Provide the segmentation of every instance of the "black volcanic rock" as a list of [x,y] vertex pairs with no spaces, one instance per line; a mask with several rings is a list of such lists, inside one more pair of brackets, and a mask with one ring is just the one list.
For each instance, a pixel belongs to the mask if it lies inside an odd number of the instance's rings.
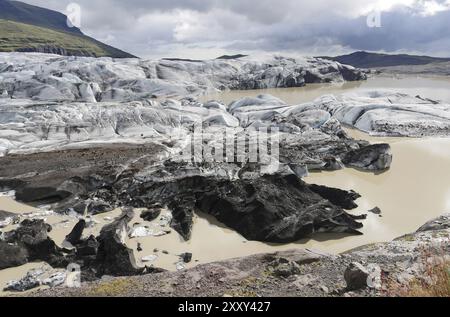
[[[243,235],[247,239],[268,242],[292,242],[318,232],[337,232],[353,234],[359,234],[358,229],[363,226],[358,223],[342,208],[310,189],[309,185],[293,174],[258,175],[258,166],[254,166],[252,170],[242,174],[237,180],[219,176],[206,176],[202,174],[210,168],[206,165],[195,167],[185,163],[167,162],[164,169],[146,177],[153,180],[146,182],[136,182],[133,175],[125,173],[124,179],[118,179],[113,186],[114,192],[110,193],[111,200],[129,204],[137,208],[158,204],[167,206],[172,213],[171,227],[187,240],[190,239],[194,213],[198,210],[213,216],[219,221]],[[357,198],[356,193],[335,190],[335,200],[349,207],[352,197]],[[225,175],[237,167],[233,164],[223,164],[222,166],[212,165],[218,174]]]
[[24,187],[16,190],[15,198],[19,201],[26,203],[52,203],[61,201],[69,197],[71,194],[70,192],[62,191],[56,189],[51,187]]
[[[170,225],[176,231],[187,241],[191,239],[193,221],[193,217],[195,210],[196,199],[188,192],[187,197],[177,197],[173,199],[168,206],[172,212],[173,218]],[[185,192],[184,194],[179,196],[185,196]]]
[[353,234],[360,234],[357,229],[362,228],[361,224],[355,221],[342,209],[312,191],[309,186],[294,175],[283,176],[276,175],[272,176],[266,176],[253,180],[242,180],[217,182],[212,188],[199,198],[197,204],[200,210],[214,216],[221,222],[234,229],[249,240],[253,240],[269,242],[292,242],[307,237],[316,232],[343,232]]
[[97,200],[90,202],[87,207],[87,211],[89,215],[90,214],[94,215],[108,212],[113,210],[114,208],[108,203],[102,200]]
[[98,275],[103,275],[124,276],[140,274],[143,271],[136,266],[133,254],[133,250],[129,248],[125,245],[125,241],[128,229],[128,223],[133,217],[133,213],[132,209],[126,209],[114,222],[103,227],[99,235],[96,240],[99,242],[98,250],[96,260]]
[[380,208],[378,207],[376,207],[368,211],[370,212],[377,215],[381,215],[382,212]]
[[26,248],[17,245],[13,245],[3,241],[0,241],[0,270],[13,267],[19,266],[28,263],[28,253]]
[[193,260],[192,259],[193,254],[188,252],[181,254],[180,257],[183,261],[185,263],[189,263]]
[[142,212],[140,216],[143,219],[150,222],[153,221],[159,217],[161,213],[161,209],[159,208],[153,208]]
[[76,249],[76,253],[77,257],[82,258],[88,256],[96,256],[98,251],[99,245],[98,241],[96,240],[95,236],[91,235],[87,239],[82,241],[77,245]]
[[14,242],[21,243],[28,246],[32,247],[37,245],[43,242],[48,239],[48,234],[53,228],[42,220],[35,219],[31,220],[27,219],[22,222],[18,228],[12,231],[5,234],[6,238],[4,239],[8,242]]
[[67,235],[65,239],[73,245],[75,245],[79,243],[81,239],[83,232],[86,226],[86,221],[83,219],[81,219],[74,227],[71,232]]
[[44,261],[55,267],[63,267],[67,266],[68,262],[62,251],[48,235],[48,234],[53,228],[42,220],[36,219],[31,220],[27,219],[22,222],[18,228],[5,234],[5,242],[6,242],[14,245],[21,249],[16,249],[21,253],[28,252],[27,261]]
[[358,206],[354,201],[362,196],[353,191],[347,191],[339,189],[322,186],[313,184],[309,186],[309,189],[318,194],[322,197],[328,200],[335,205],[340,207],[344,209],[351,210],[357,208]]

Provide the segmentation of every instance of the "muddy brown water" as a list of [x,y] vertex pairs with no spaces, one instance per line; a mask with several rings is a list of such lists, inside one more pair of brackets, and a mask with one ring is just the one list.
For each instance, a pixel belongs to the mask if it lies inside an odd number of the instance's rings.
[[[359,207],[351,212],[357,214],[368,213],[368,218],[364,222],[363,236],[345,236],[337,234],[322,234],[290,244],[278,245],[249,241],[234,231],[227,228],[208,215],[198,213],[194,220],[192,239],[186,243],[174,230],[166,236],[128,239],[127,244],[133,248],[138,264],[142,264],[140,258],[154,254],[158,257],[150,264],[170,270],[176,270],[176,265],[179,261],[178,255],[184,252],[193,252],[193,261],[185,267],[260,253],[287,250],[297,248],[310,248],[336,254],[367,244],[388,241],[414,231],[428,220],[450,211],[450,138],[427,138],[421,139],[399,138],[377,138],[355,130],[347,130],[355,138],[368,140],[373,143],[387,142],[391,145],[394,158],[391,169],[381,174],[362,172],[348,168],[341,171],[314,173],[305,178],[305,182],[358,191],[362,196],[357,202]],[[281,89],[271,90],[271,94],[293,104],[309,101],[323,94],[366,88],[375,88],[382,83],[380,77],[363,83],[348,83],[338,87],[334,85],[327,85],[289,90]],[[384,88],[394,88],[401,91],[408,90],[429,98],[450,99],[449,80],[428,78],[392,79],[392,85],[385,81]],[[66,236],[78,219],[52,215],[46,218],[55,228],[51,235],[59,245]],[[0,271],[0,292],[8,280],[14,279],[24,275],[27,270],[43,264],[39,263]],[[0,209],[20,213],[36,211],[34,208],[17,203],[10,197],[0,197]],[[88,230],[87,234],[97,234],[103,225],[119,214],[120,209],[111,213],[95,216],[98,225]],[[262,92],[247,91],[220,94],[221,99],[231,101],[244,96],[254,96]],[[382,211],[381,217],[366,211],[378,206]],[[153,224],[143,222],[138,213],[133,221],[148,225]],[[138,241],[142,246],[144,251],[138,253],[136,249]],[[12,230],[13,226],[2,230]]]
[[309,84],[303,87],[295,88],[283,88],[252,90],[239,90],[214,93],[203,96],[199,99],[203,102],[211,100],[217,100],[227,104],[239,99],[247,97],[254,97],[261,94],[269,94],[279,98],[288,104],[295,105],[312,101],[317,98],[327,94],[332,94],[337,95],[349,92],[355,92],[367,90],[390,89],[394,89],[395,91],[410,94],[414,96],[419,95],[424,98],[429,98],[435,100],[440,100],[450,102],[450,77],[421,77],[409,75],[396,75],[382,74],[384,75],[371,77],[366,81],[347,82],[328,84]]
[[[139,263],[142,257],[155,254],[158,258],[150,264],[175,271],[179,253],[188,252],[193,253],[193,261],[185,267],[191,267],[197,264],[222,260],[254,254],[299,248],[311,248],[331,253],[338,253],[370,243],[389,241],[395,238],[414,231],[425,222],[450,210],[450,138],[409,139],[405,138],[373,138],[361,132],[349,130],[353,136],[375,142],[387,142],[391,144],[394,159],[390,170],[378,175],[347,168],[342,171],[314,173],[305,178],[305,182],[358,191],[362,196],[357,202],[359,207],[351,212],[357,214],[368,213],[368,219],[363,221],[363,236],[344,236],[336,234],[324,234],[289,244],[279,245],[248,241],[236,232],[219,223],[212,217],[199,213],[194,220],[192,239],[186,243],[173,229],[169,235],[158,237],[149,237],[129,239],[127,244],[135,250],[135,256]],[[55,228],[50,235],[58,244],[62,244],[65,236],[78,220],[54,215],[46,218]],[[117,210],[112,213],[95,216],[100,225],[88,230],[85,235],[98,233],[102,225],[119,214],[121,210]],[[0,208],[6,209],[10,206],[17,211],[20,205],[25,211],[29,207],[18,204],[10,198],[0,197]],[[4,282],[14,269],[0,272],[0,282]],[[382,211],[381,217],[367,211],[378,206]],[[136,217],[131,223],[147,224],[136,213]],[[143,251],[137,253],[136,249],[138,241],[142,245]],[[168,254],[162,253],[167,250]],[[17,269],[22,272],[22,268]]]

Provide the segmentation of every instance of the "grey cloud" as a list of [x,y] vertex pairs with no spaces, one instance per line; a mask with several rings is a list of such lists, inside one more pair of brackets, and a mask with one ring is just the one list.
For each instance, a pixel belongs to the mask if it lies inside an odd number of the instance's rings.
[[[312,1],[298,0],[133,0],[126,1],[113,0],[75,0],[83,8],[82,29],[86,33],[140,56],[179,56],[194,57],[201,53],[203,57],[212,57],[219,52],[284,51],[311,54],[330,54],[356,50],[421,52],[425,54],[443,55],[450,50],[449,30],[450,10],[427,16],[418,13],[428,0],[416,0],[415,5],[408,7],[397,6],[382,14],[382,28],[369,28],[366,24],[366,17],[361,15],[368,5],[379,0],[362,1],[358,0],[316,0]],[[52,8],[61,11],[72,1],[58,0],[25,0],[25,2]],[[448,0],[438,0],[443,3]]]

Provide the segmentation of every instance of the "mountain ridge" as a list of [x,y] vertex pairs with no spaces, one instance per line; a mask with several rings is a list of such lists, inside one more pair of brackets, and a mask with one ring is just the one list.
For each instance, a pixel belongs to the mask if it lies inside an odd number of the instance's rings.
[[84,35],[80,29],[76,27],[69,27],[67,24],[67,16],[62,13],[44,8],[17,1],[0,0],[0,19],[8,20],[52,29],[77,34]]
[[362,51],[358,51],[350,54],[331,57],[324,56],[320,58],[328,59],[359,68],[370,68],[385,67],[409,65],[423,65],[442,62],[449,62],[450,58],[442,58],[436,57],[415,55],[403,54],[389,54],[377,53]]
[[22,52],[31,52],[52,53],[61,55],[76,56],[108,57],[119,58],[135,58],[136,56],[106,44],[86,35],[78,27],[69,27],[67,24],[67,16],[62,13],[17,1],[0,0],[0,46],[0,52],[9,52],[13,51]]

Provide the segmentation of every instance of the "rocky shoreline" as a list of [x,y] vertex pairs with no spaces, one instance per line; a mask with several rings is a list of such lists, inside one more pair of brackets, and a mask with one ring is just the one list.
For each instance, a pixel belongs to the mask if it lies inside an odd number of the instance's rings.
[[135,277],[121,278],[104,277],[102,280],[91,283],[85,283],[79,288],[69,288],[59,287],[32,293],[31,296],[61,296],[66,297],[101,296],[136,296],[140,297],[179,296],[219,297],[224,296],[258,296],[291,297],[310,296],[319,297],[330,296],[359,297],[399,296],[399,290],[408,289],[413,282],[419,281],[431,283],[428,279],[426,263],[437,263],[448,261],[450,230],[450,216],[447,214],[426,224],[416,232],[399,238],[391,242],[369,245],[335,256],[312,250],[295,250],[270,254],[263,254],[203,265],[181,272],[166,272]]

